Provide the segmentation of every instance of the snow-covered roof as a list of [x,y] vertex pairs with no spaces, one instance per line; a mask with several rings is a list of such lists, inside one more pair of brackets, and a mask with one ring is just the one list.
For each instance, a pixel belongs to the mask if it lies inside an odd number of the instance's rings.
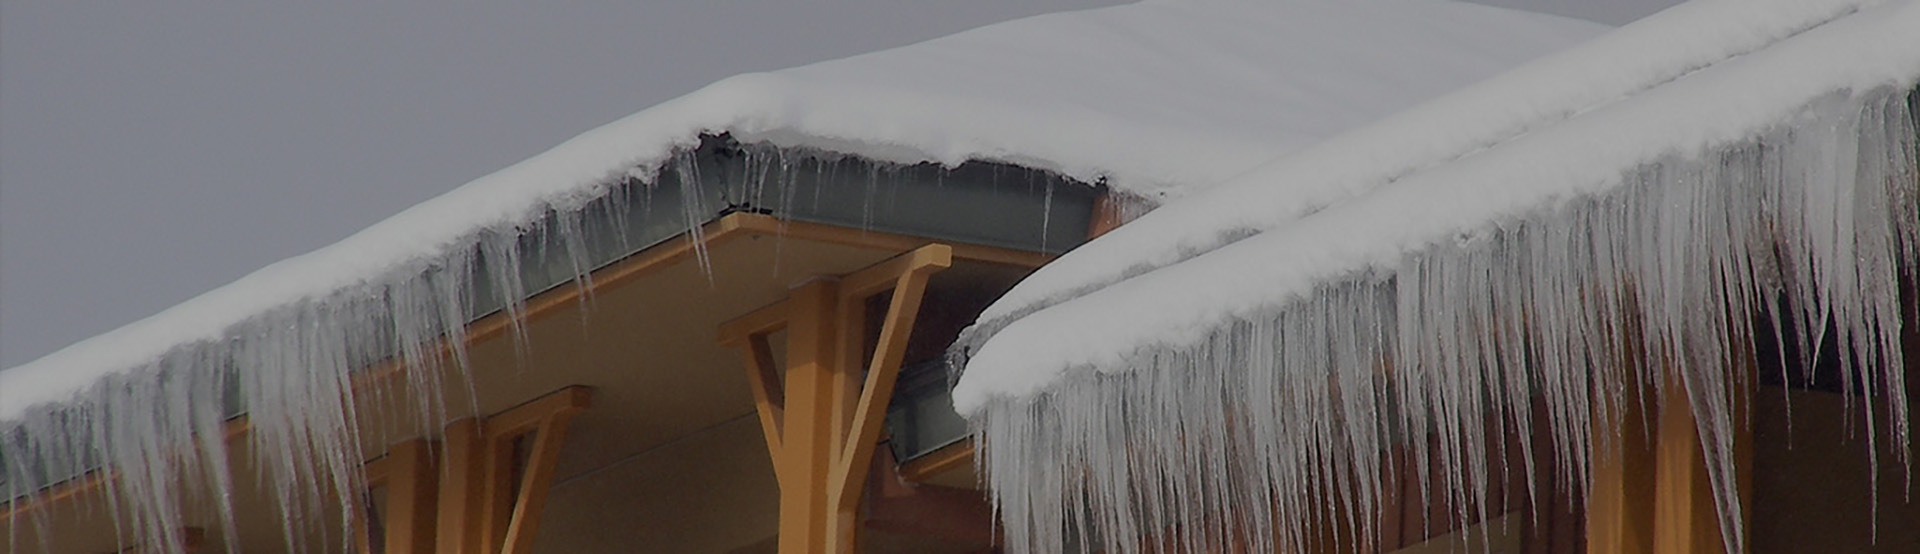
[[31,404],[68,399],[106,375],[159,367],[161,358],[198,359],[188,350],[240,340],[237,329],[247,322],[415,278],[453,252],[470,250],[481,235],[512,235],[551,211],[577,208],[628,174],[648,175],[703,134],[728,133],[745,142],[814,148],[903,163],[996,160],[1047,170],[1151,198],[1173,197],[1225,179],[1275,155],[1289,152],[1600,32],[1603,27],[1582,21],[1468,4],[1426,0],[1242,2],[1209,0],[1156,2],[1027,18],[906,47],[780,71],[736,76],[584,134],[547,152],[404,211],[335,245],[283,261],[159,314],[0,373],[0,421],[19,417]]
[[1920,25],[1904,27],[1920,9],[1905,1],[1857,15],[1857,10],[1880,3],[1858,0],[1698,0],[1667,11],[1270,163],[1190,197],[1178,199],[1067,254],[1020,283],[985,312],[971,339],[980,344],[957,387],[956,403],[967,412],[996,397],[1020,398],[1045,390],[1075,371],[1117,372],[1140,366],[1142,353],[1197,341],[1229,321],[1294,300],[1320,285],[1394,268],[1405,256],[1585,197],[1612,193],[1626,184],[1629,171],[1673,155],[1688,155],[1759,134],[1831,95],[1858,95],[1880,87],[1910,86],[1920,70]]
[[[1488,520],[1498,479],[1580,489],[1627,405],[1663,393],[1660,409],[1691,411],[1729,553],[1745,548],[1734,462],[1739,392],[1751,379],[1753,345],[1773,332],[1811,352],[1826,339],[1839,346],[1846,386],[1864,390],[1865,436],[1910,453],[1902,319],[1914,316],[1898,288],[1920,276],[1920,92],[1920,0],[1697,0],[1274,162],[1161,207],[1043,267],[989,309],[962,339],[966,365],[952,398],[976,429],[980,458],[1011,552],[1055,552],[1071,544],[1123,552],[1170,527],[1188,550],[1300,551],[1317,538],[1335,534],[1366,551],[1394,462],[1419,468],[1423,497],[1450,508],[1457,523]],[[1513,465],[1505,436],[1550,442],[1551,458],[1521,448]]]

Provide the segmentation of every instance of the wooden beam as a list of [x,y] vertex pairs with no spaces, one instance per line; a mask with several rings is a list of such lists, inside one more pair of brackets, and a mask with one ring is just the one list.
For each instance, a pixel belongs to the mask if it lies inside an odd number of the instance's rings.
[[[780,553],[850,552],[859,532],[857,508],[897,375],[930,274],[952,265],[954,248],[941,244],[929,244],[835,280],[815,279],[795,288],[785,300],[721,324],[718,334],[720,343],[744,349],[746,370],[781,492],[779,544]],[[872,357],[867,357],[865,313],[867,299],[888,289],[893,291]],[[774,367],[767,334],[783,329],[787,331],[787,361],[784,379]]]
[[864,386],[860,387],[857,404],[854,409],[852,425],[843,444],[829,486],[830,508],[838,513],[835,518],[845,529],[834,537],[842,542],[829,544],[829,552],[853,553],[859,518],[858,510],[867,473],[870,469],[874,450],[898,374],[899,367],[922,299],[929,271],[917,267],[900,277],[891,297],[890,306],[879,337],[873,358],[868,367]]
[[1655,486],[1653,502],[1654,536],[1654,551],[1663,554],[1714,554],[1724,552],[1719,540],[1712,490],[1706,472],[1694,419],[1685,392],[1676,383],[1667,385],[1661,407],[1655,451]]
[[837,303],[836,285],[833,281],[815,280],[793,290],[789,296],[790,317],[787,329],[786,415],[779,474],[785,477],[780,483],[780,524],[778,544],[780,554],[820,553],[822,545],[827,544],[826,483],[831,462],[830,421],[831,383],[836,342],[832,336],[836,323],[835,310]]
[[[508,554],[524,553],[528,549],[554,468],[566,427],[572,416],[590,406],[592,392],[586,387],[575,386],[565,388],[486,419],[482,425],[484,468],[479,526],[479,542],[484,552]],[[516,441],[531,434],[528,445],[528,458],[524,467],[516,467]]]
[[[1656,471],[1653,505],[1653,535],[1654,551],[1663,554],[1719,554],[1731,552],[1731,542],[1744,545],[1744,541],[1732,541],[1723,536],[1711,477],[1698,426],[1687,391],[1675,379],[1663,387],[1657,441],[1654,447]],[[1743,474],[1751,474],[1750,448],[1735,444],[1734,485],[1743,505],[1732,508],[1744,515],[1746,500],[1751,497],[1750,478]],[[1726,437],[1737,442],[1750,442],[1750,432],[1740,430],[1749,426],[1749,421],[1742,417],[1745,394],[1735,394],[1733,411],[1735,437]]]
[[840,296],[845,299],[862,300],[898,286],[902,277],[912,273],[929,274],[952,266],[954,248],[944,244],[931,244],[894,257],[840,278]]
[[980,245],[948,243],[925,238],[828,224],[799,221],[783,221],[775,217],[758,214],[736,213],[727,216],[720,221],[735,220],[734,224],[745,233],[789,239],[796,239],[902,252],[910,251],[932,244],[949,244],[953,249],[953,256],[958,259],[1030,268],[1037,268],[1051,261],[1056,255]]
[[761,425],[764,440],[768,448],[778,482],[781,464],[785,401],[785,388],[774,361],[770,345],[765,335],[756,335],[747,339],[743,352],[749,384]]
[[572,415],[591,406],[591,389],[583,386],[570,386],[507,410],[499,414],[487,418],[483,427],[485,436],[490,439],[497,439],[525,434],[533,431],[552,418]]
[[[522,553],[529,549],[547,493],[547,485],[553,481],[553,469],[559,460],[559,448],[566,434],[566,426],[573,416],[591,404],[591,390],[586,387],[566,387],[486,419],[480,426],[482,465],[476,523],[480,552]],[[515,444],[525,436],[529,455],[524,466],[516,466]]]
[[386,458],[388,472],[385,478],[387,497],[384,531],[385,535],[385,554],[431,554],[434,550],[437,475],[430,444],[424,440],[417,439],[398,444],[390,449]]
[[1632,554],[1653,552],[1653,529],[1655,466],[1651,445],[1651,430],[1644,425],[1646,417],[1630,391],[1611,419],[1595,417],[1593,432],[1592,484],[1587,496],[1587,552]]
[[531,553],[532,543],[559,458],[561,448],[573,411],[562,411],[543,422],[533,437],[528,461],[506,532],[500,554],[526,554]]
[[934,244],[906,256],[907,264],[895,281],[888,311],[877,341],[873,357],[867,367],[865,384],[861,387],[848,442],[843,446],[834,477],[833,490],[838,510],[851,510],[858,506],[861,483],[868,471],[909,338],[914,325],[929,276],[951,265],[951,251]]
[[484,439],[480,452],[483,468],[479,517],[477,521],[479,552],[490,554],[499,552],[504,542],[511,519],[517,489],[514,485],[515,442],[517,435],[497,436],[484,432],[487,426],[483,423],[482,427]]
[[441,470],[435,538],[437,554],[466,554],[480,551],[480,528],[473,523],[480,521],[483,512],[485,465],[481,450],[486,439],[481,435],[479,419],[465,418],[452,423],[445,428],[442,441]]
[[741,347],[750,337],[769,334],[784,329],[787,325],[788,307],[786,302],[780,301],[769,305],[744,315],[722,323],[718,329],[718,341],[723,347]]
[[900,467],[898,472],[902,478],[910,482],[920,483],[957,468],[965,467],[971,464],[974,452],[973,440],[963,440],[914,459],[907,462]]

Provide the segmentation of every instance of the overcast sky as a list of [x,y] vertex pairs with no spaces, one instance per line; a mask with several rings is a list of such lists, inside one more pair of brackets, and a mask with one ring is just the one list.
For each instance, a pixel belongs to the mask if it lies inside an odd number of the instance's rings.
[[[413,204],[543,150],[588,129],[734,74],[792,66],[916,42],[1001,20],[1047,12],[1122,3],[1116,0],[819,1],[707,0],[492,2],[337,0],[300,2],[247,0],[207,1],[0,0],[0,367],[17,366],[68,344],[145,317],[275,261],[323,246]],[[1674,0],[1480,0],[1620,24],[1669,5]]]

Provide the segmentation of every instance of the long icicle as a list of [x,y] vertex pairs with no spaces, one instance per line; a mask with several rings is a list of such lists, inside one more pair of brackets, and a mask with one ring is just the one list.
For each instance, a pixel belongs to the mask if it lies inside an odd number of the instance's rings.
[[[1591,419],[1619,425],[1630,403],[1650,408],[1672,386],[1694,418],[1728,551],[1741,551],[1745,534],[1734,477],[1735,392],[1749,385],[1757,323],[1782,320],[1800,345],[1822,345],[1821,333],[1835,332],[1849,390],[1863,390],[1857,410],[1886,414],[1890,428],[1866,427],[1873,448],[1890,445],[1912,472],[1901,327],[1915,317],[1898,284],[1920,278],[1920,180],[1916,180],[1916,124],[1909,90],[1885,88],[1823,98],[1760,136],[1695,152],[1682,152],[1621,175],[1621,186],[1598,196],[1573,199],[1409,255],[1396,267],[1352,275],[1277,308],[1232,320],[1195,344],[1141,347],[1128,371],[1081,372],[1031,397],[990,399],[974,416],[982,472],[1012,552],[1207,550],[1228,539],[1258,550],[1295,550],[1348,536],[1363,549],[1376,545],[1386,464],[1409,463],[1427,496],[1407,501],[1449,505],[1456,526],[1488,519],[1503,500],[1492,496],[1493,478],[1527,479],[1548,466],[1486,425],[1525,439],[1537,425],[1551,438],[1552,482],[1577,489],[1590,484],[1594,449],[1609,448],[1612,438],[1592,434]],[[1503,466],[1517,447],[1521,467]],[[1544,420],[1533,420],[1533,404],[1544,404]]]

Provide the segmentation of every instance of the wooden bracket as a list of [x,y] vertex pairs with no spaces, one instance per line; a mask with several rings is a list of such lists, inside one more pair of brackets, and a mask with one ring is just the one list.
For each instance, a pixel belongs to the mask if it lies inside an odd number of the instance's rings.
[[[526,554],[531,551],[532,541],[554,472],[568,424],[573,416],[590,406],[590,389],[576,386],[567,388],[487,419],[482,427],[484,470],[482,501],[485,507],[481,514],[481,538],[486,551],[502,554]],[[515,483],[516,441],[524,437],[530,437],[526,447],[527,457]]]
[[[354,522],[354,538],[357,551],[369,554],[375,541],[383,545],[386,554],[525,554],[531,550],[532,539],[558,460],[559,450],[571,417],[590,406],[590,390],[579,386],[563,389],[480,421],[469,417],[449,423],[440,442],[417,439],[393,446],[386,456],[365,465],[366,486],[385,493],[386,502],[377,527],[364,520]],[[527,454],[523,464],[519,453]],[[359,513],[374,515],[363,508]]]
[[[781,490],[780,553],[851,552],[858,507],[902,359],[930,276],[952,265],[953,249],[945,244],[928,245],[835,280],[815,280],[794,289],[789,298],[721,324],[718,334],[720,344],[741,349],[756,407]],[[867,299],[891,289],[892,293],[871,357],[865,356],[864,306]],[[785,373],[776,367],[768,335],[787,330]]]

